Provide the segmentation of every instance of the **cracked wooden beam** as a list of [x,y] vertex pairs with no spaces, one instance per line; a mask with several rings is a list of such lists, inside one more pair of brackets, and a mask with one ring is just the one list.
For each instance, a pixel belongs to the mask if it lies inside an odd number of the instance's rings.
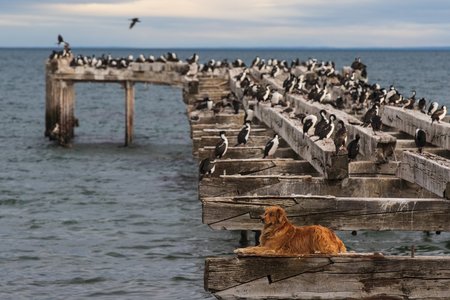
[[445,197],[450,200],[450,194],[445,192],[450,181],[450,160],[444,158],[427,152],[420,153],[416,152],[405,151],[403,153],[401,166],[398,172],[398,176],[403,179],[416,184],[441,197]]
[[450,256],[415,256],[414,258],[402,256],[385,256],[379,253],[350,253],[338,255],[313,255],[294,257],[259,257],[255,256],[223,257],[207,258],[205,263],[204,284],[205,290],[211,292],[218,299],[364,299],[447,299],[450,282]]
[[216,230],[260,230],[264,227],[259,217],[267,206],[276,205],[284,207],[290,221],[297,226],[319,224],[337,230],[378,230],[433,231],[450,231],[450,201],[438,198],[383,198],[343,197],[307,195],[273,196],[263,196],[210,197],[202,199],[203,217],[203,223]]
[[423,129],[426,133],[427,142],[445,149],[450,150],[450,123],[443,121],[439,123],[435,122],[431,125],[431,117],[416,110],[409,110],[391,106],[383,106],[381,110],[382,123],[414,136],[417,128]]

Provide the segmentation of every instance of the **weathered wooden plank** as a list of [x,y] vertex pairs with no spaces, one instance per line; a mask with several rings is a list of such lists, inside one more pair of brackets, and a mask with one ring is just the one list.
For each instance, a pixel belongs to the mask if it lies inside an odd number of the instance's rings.
[[195,110],[189,113],[189,120],[191,124],[217,124],[215,123],[224,124],[240,124],[244,124],[244,114],[242,113],[236,114],[223,112],[223,113],[214,114],[213,111],[197,111]]
[[322,177],[302,176],[288,176],[266,175],[252,176],[230,175],[222,175],[219,177],[205,177],[199,183],[199,199],[201,200],[206,197],[219,197],[243,195],[279,195],[277,196],[295,194],[310,195],[333,195],[339,197],[381,197],[390,198],[405,197],[414,198],[418,197],[429,198],[434,198],[435,195],[416,185],[395,177],[350,177],[343,180],[338,180],[334,181],[326,180]]
[[382,121],[386,125],[390,126],[414,136],[417,128],[421,128],[426,132],[427,142],[445,149],[450,150],[450,123],[442,121],[439,123],[435,122],[431,125],[431,117],[416,110],[408,110],[397,107],[389,106],[384,106],[381,111]]
[[[264,146],[239,146],[237,147],[229,147],[225,156],[227,158],[235,159],[250,158],[263,158],[264,154]],[[298,155],[290,148],[278,148],[273,157],[276,158],[298,158]],[[202,159],[206,157],[209,157],[214,154],[215,147],[207,146],[208,147],[198,148],[198,158]]]
[[233,175],[237,174],[246,175],[305,175],[305,174],[318,176],[318,174],[314,168],[307,162],[303,160],[298,160],[282,158],[270,159],[259,159],[261,158],[251,159],[224,159],[216,160],[215,171],[211,176],[217,177],[221,175]]
[[266,206],[279,205],[284,207],[290,221],[297,225],[308,225],[319,224],[337,230],[386,230],[429,231],[450,231],[450,201],[438,198],[425,199],[421,198],[377,198],[318,196],[306,195],[272,196],[252,196],[214,197],[202,199],[203,215],[203,223],[209,225],[212,229],[221,230],[261,230],[263,226],[259,216],[263,214]]
[[381,164],[370,161],[354,161],[349,163],[349,175],[356,175],[360,176],[365,175],[396,175],[400,164],[400,162],[390,162]]
[[[215,146],[218,141],[220,141],[220,136],[203,136],[200,138],[193,138],[193,152],[197,152],[199,148],[211,146]],[[269,140],[274,137],[258,136],[253,136],[248,140],[247,146],[255,146],[264,147]],[[237,135],[233,135],[227,137],[231,146],[237,143]],[[279,147],[284,148],[288,146],[284,140],[280,140]]]
[[396,138],[389,134],[384,132],[377,132],[375,135],[372,129],[373,128],[361,126],[362,122],[358,119],[340,110],[334,108],[328,104],[325,105],[317,102],[308,101],[302,96],[298,95],[288,94],[287,98],[292,104],[293,102],[297,113],[304,113],[313,114],[319,117],[320,110],[325,109],[329,115],[332,114],[336,115],[337,120],[342,120],[346,127],[348,134],[348,142],[358,134],[360,135],[360,154],[367,159],[372,158],[377,161],[385,161],[388,157],[392,155],[396,145]]
[[300,257],[227,257],[207,258],[205,264],[205,290],[211,292],[219,299],[372,299],[389,299],[393,300],[412,299],[448,299],[450,282],[450,256],[415,256],[414,258],[401,256],[386,256],[376,253],[367,255],[359,254],[333,255],[312,255]]
[[255,116],[279,134],[291,147],[295,152],[314,166],[316,170],[322,174],[326,179],[341,179],[348,176],[348,159],[346,154],[335,154],[335,148],[333,140],[327,139],[316,141],[303,134],[298,120],[294,120],[281,114],[280,111],[265,104],[260,104],[255,107]]
[[450,195],[445,195],[447,185],[450,181],[450,160],[444,158],[427,152],[420,153],[416,152],[405,151],[403,154],[401,166],[398,173],[399,177],[410,182],[415,183],[441,197],[446,197],[450,200]]
[[[219,132],[223,130],[224,131],[225,131],[227,136],[237,136],[241,129],[242,128],[235,128],[227,129],[219,128],[215,129],[207,128],[209,129],[197,130],[192,131],[192,138],[206,136],[219,136]],[[266,128],[252,128],[250,134],[249,141],[254,136],[267,136],[265,137],[273,136],[274,133],[272,129]]]

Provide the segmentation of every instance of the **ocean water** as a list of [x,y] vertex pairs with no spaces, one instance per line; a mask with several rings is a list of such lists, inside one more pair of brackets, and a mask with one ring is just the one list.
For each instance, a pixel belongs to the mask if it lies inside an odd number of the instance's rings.
[[[117,84],[99,84],[85,83],[76,85],[76,114],[80,122],[72,148],[60,148],[44,138],[45,120],[45,91],[44,64],[52,49],[0,49],[0,270],[0,299],[214,299],[203,288],[204,258],[210,256],[231,255],[234,248],[238,247],[239,234],[235,232],[213,231],[201,223],[201,206],[197,196],[197,165],[191,154],[192,146],[181,90],[174,87],[136,84],[135,140],[132,146],[124,148],[124,90]],[[176,50],[182,59],[197,51],[202,62],[212,59],[241,58],[248,63],[256,56],[291,60],[298,57],[304,60],[309,57],[335,61],[338,68],[349,64],[359,55],[368,67],[369,82],[377,82],[386,87],[393,83],[406,96],[415,88],[418,96],[450,105],[449,89],[450,51],[323,50]],[[380,251],[386,254],[409,255],[410,246],[416,244],[417,255],[435,255],[450,254],[450,233],[427,235],[420,232],[361,232],[354,236],[347,232],[338,233],[350,249],[361,252]],[[168,50],[134,49],[73,49],[75,54],[98,55],[110,52],[113,56],[144,53],[158,56]]]

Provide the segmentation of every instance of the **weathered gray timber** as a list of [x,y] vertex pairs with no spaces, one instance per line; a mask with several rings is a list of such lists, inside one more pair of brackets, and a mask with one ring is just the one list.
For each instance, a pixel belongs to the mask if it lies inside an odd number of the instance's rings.
[[450,181],[450,160],[441,157],[427,152],[420,153],[416,152],[405,151],[403,154],[401,166],[398,173],[399,177],[413,183],[415,183],[441,197],[446,197],[450,200],[450,194],[444,194]]
[[439,123],[435,122],[431,125],[431,117],[416,110],[408,110],[397,107],[389,106],[384,106],[381,111],[382,123],[414,136],[417,128],[421,128],[426,132],[427,142],[445,149],[450,150],[450,123],[442,121]]
[[[249,158],[263,158],[264,154],[264,146],[243,146],[233,147],[228,147],[228,149],[226,154],[226,158],[236,159]],[[298,158],[298,155],[290,148],[278,148],[273,157],[276,158]],[[200,148],[198,150],[198,155],[199,159],[204,159],[202,158],[208,157],[214,154],[215,147],[211,146]]]
[[196,83],[191,83],[191,93],[185,93],[183,98],[185,103],[191,105],[207,96],[215,102],[218,102],[222,97],[226,96],[230,93],[229,84],[229,77],[227,71],[223,71],[218,74],[214,75],[203,75],[199,74],[196,79]]
[[322,177],[313,177],[309,175],[299,176],[263,175],[248,176],[236,175],[222,175],[219,177],[205,177],[199,183],[199,199],[201,200],[207,197],[219,197],[245,195],[248,196],[253,195],[266,196],[264,195],[279,196],[296,194],[309,195],[333,195],[337,197],[350,197],[373,198],[377,197],[392,198],[398,198],[402,197],[411,198],[421,197],[426,198],[435,198],[434,194],[416,185],[395,177],[390,176],[380,177],[350,177],[343,180],[328,181]]
[[355,161],[349,163],[349,175],[359,176],[370,175],[374,176],[381,175],[381,176],[386,175],[396,175],[400,164],[400,162],[390,162],[381,164],[370,161]]
[[211,111],[196,111],[194,110],[189,113],[189,122],[192,124],[239,124],[244,125],[244,113],[237,114],[227,113],[221,113],[215,114]]
[[[219,136],[220,131],[225,131],[225,132],[228,137],[237,136],[241,129],[242,128],[225,128],[227,129],[221,128],[216,129],[206,128],[208,129],[196,130],[192,131],[192,138],[205,136],[209,136],[213,135]],[[254,136],[263,136],[268,137],[273,136],[274,132],[272,129],[258,127],[260,128],[252,128],[250,134],[249,141],[251,141],[253,135]]]
[[438,198],[425,199],[421,198],[381,198],[343,197],[308,195],[298,195],[272,196],[252,196],[214,197],[202,199],[203,213],[203,223],[209,225],[212,229],[221,230],[262,230],[263,226],[260,217],[264,212],[265,206],[278,205],[284,207],[290,221],[297,225],[314,225],[319,224],[337,230],[396,230],[419,231],[450,231],[450,201]]
[[334,114],[338,120],[342,120],[346,127],[348,134],[348,142],[354,138],[358,133],[360,136],[360,153],[367,159],[371,158],[376,161],[386,161],[387,158],[392,155],[396,145],[396,138],[387,133],[379,132],[374,133],[371,127],[365,127],[361,126],[362,122],[358,119],[340,110],[334,108],[328,104],[325,105],[318,102],[307,101],[303,96],[297,95],[289,94],[285,97],[294,104],[297,113],[304,113],[313,114],[319,117],[320,116],[319,112],[323,109],[327,111],[328,115]]
[[398,300],[407,299],[448,299],[450,282],[450,256],[417,256],[413,257],[387,256],[378,253],[370,254],[355,254],[340,255],[312,255],[300,257],[237,257],[207,258],[205,266],[205,290],[211,292],[219,299],[349,299],[379,300],[384,299]]
[[213,177],[217,177],[221,175],[235,175],[237,174],[246,175],[314,175],[318,176],[318,174],[312,166],[307,162],[303,160],[298,160],[282,158],[267,159],[255,158],[257,159],[248,158],[244,159],[220,159],[216,160],[215,171],[212,175]]
[[281,112],[267,104],[260,104],[255,107],[255,116],[280,135],[295,152],[301,157],[309,162],[319,172],[327,179],[342,179],[348,176],[348,161],[347,154],[335,154],[335,148],[333,140],[327,139],[316,141],[317,137],[314,140],[308,136],[303,134],[300,124],[300,121],[292,119],[280,113]]

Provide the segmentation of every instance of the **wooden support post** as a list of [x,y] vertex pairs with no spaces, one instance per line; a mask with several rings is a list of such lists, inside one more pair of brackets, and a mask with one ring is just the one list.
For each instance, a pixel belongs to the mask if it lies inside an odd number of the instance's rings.
[[450,200],[450,195],[445,192],[450,181],[450,160],[444,158],[427,152],[422,153],[406,151],[403,153],[401,166],[398,173],[399,177],[410,182],[415,183],[440,197],[446,197]]
[[405,256],[384,256],[380,253],[368,254],[361,254],[355,253],[338,255],[312,255],[297,257],[238,257],[206,258],[204,278],[205,290],[211,292],[219,299],[368,299],[448,299],[450,280],[450,256],[417,256],[413,258]]
[[74,136],[74,126],[75,122],[74,113],[74,102],[75,100],[74,85],[72,81],[63,81],[58,84],[59,88],[60,86],[59,106],[60,111],[59,116],[59,124],[60,128],[59,137],[59,143],[64,146],[69,146]]
[[421,198],[383,198],[343,197],[308,195],[297,195],[275,196],[245,196],[204,198],[202,202],[203,212],[203,223],[216,230],[261,230],[263,226],[259,217],[267,206],[276,205],[284,207],[291,222],[299,226],[319,224],[337,230],[377,230],[434,231],[450,231],[449,217],[450,213],[450,202],[444,199],[436,198],[425,199]]
[[52,75],[55,67],[54,64],[46,64],[46,99],[45,122],[45,136],[49,137],[51,132],[55,127],[59,120],[59,81],[54,79]]
[[435,122],[431,125],[431,117],[416,110],[409,110],[391,106],[383,106],[381,112],[382,122],[387,125],[414,136],[417,128],[423,129],[426,133],[427,142],[445,149],[450,150],[450,123],[442,121],[439,123]]
[[125,81],[124,85],[125,89],[126,98],[125,99],[125,146],[127,146],[131,145],[133,138],[134,113],[134,83],[130,81]]
[[280,135],[295,152],[314,166],[316,170],[322,174],[327,179],[342,179],[348,177],[348,161],[347,154],[335,154],[335,149],[334,142],[330,139],[325,139],[320,141],[316,141],[306,135],[301,131],[298,120],[291,119],[283,115],[277,110],[266,104],[260,104],[255,107],[255,116]]

